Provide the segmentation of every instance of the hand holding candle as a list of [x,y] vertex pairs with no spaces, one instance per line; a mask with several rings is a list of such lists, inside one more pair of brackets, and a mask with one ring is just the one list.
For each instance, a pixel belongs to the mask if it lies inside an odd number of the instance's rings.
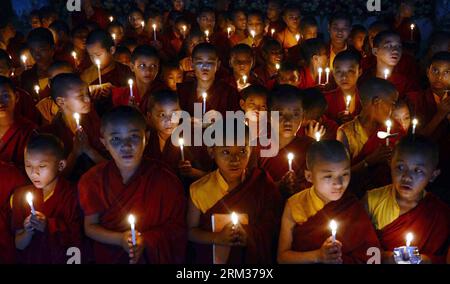
[[336,241],[337,225],[337,223],[333,220],[331,220],[329,225],[332,235],[332,242],[335,243]]
[[132,242],[133,246],[136,246],[136,238],[135,223],[135,219],[134,215],[130,214],[128,217],[128,222],[130,223],[132,238]]
[[287,157],[288,159],[288,161],[289,171],[293,171],[292,164],[294,158],[294,154],[292,153],[288,153]]
[[181,160],[183,161],[185,160],[184,155],[184,139],[182,138],[180,138],[179,141],[180,150],[181,154]]
[[36,214],[36,213],[33,203],[33,196],[31,192],[28,192],[26,195],[26,200],[29,205],[31,209],[31,213],[34,217]]

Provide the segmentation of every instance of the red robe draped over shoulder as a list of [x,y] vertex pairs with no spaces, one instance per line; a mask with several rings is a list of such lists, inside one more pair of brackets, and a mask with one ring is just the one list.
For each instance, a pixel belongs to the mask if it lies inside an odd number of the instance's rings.
[[[326,101],[327,99],[328,107],[326,113],[327,117],[339,123],[338,114],[346,110],[346,105],[345,96],[340,88],[335,89],[335,90],[327,92],[324,94]],[[354,117],[358,115],[361,111],[362,107],[360,97],[358,91],[355,96],[356,100],[355,110],[350,114]]]
[[[127,220],[128,214],[134,214],[136,218],[136,230],[141,233],[145,245],[145,249],[139,262],[149,264],[184,263],[187,238],[187,232],[185,216],[186,212],[186,202],[180,181],[168,170],[157,161],[144,159],[135,174],[127,184],[123,184],[121,175],[119,170],[113,161],[106,162],[96,166],[86,173],[81,179],[78,186],[80,203],[85,215],[87,216],[99,214],[99,225],[108,230],[119,232],[130,230],[130,226]],[[96,263],[129,263],[128,253],[121,247],[109,245],[94,241],[94,253]]]

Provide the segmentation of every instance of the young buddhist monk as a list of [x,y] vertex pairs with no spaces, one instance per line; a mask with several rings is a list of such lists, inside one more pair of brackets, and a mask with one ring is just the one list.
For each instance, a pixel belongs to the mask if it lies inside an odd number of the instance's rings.
[[[186,243],[185,199],[182,190],[182,185],[174,175],[157,161],[143,159],[144,150],[148,140],[148,135],[145,117],[135,108],[127,106],[120,106],[105,114],[102,118],[102,141],[114,160],[99,165],[93,168],[82,177],[78,186],[81,206],[85,214],[84,226],[86,235],[94,240],[94,254],[96,263],[146,263],[150,264],[177,263],[184,263]],[[133,214],[135,221],[135,233],[130,232],[129,214]]]
[[298,6],[294,4],[289,4],[284,8],[282,16],[283,20],[286,25],[286,28],[280,32],[276,34],[275,38],[279,41],[282,46],[284,50],[286,50],[298,44],[298,40],[297,40],[296,36],[301,34],[300,31],[300,19],[301,15],[300,10]]
[[275,40],[270,39],[265,41],[262,47],[262,55],[264,59],[264,64],[260,66],[256,67],[254,71],[256,75],[262,82],[265,87],[270,90],[272,89],[276,82],[276,78],[278,74],[278,70],[283,59],[283,50],[281,44]]
[[243,40],[239,43],[245,44],[252,47],[255,58],[255,64],[259,66],[264,65],[264,58],[262,52],[262,48],[265,41],[269,39],[269,37],[265,36],[264,31],[264,18],[262,13],[258,11],[249,11],[247,17],[247,32],[248,36]]
[[232,23],[234,27],[234,31],[229,38],[230,43],[232,47],[234,46],[243,40],[248,37],[247,28],[247,16],[244,10],[240,9],[235,9],[237,10],[232,11],[231,17]]
[[[316,38],[304,41],[300,47],[302,56],[304,61],[302,69],[300,71],[300,88],[305,89],[314,87],[320,84],[326,84],[326,75],[325,70],[328,65],[327,47],[325,43],[320,39]],[[322,70],[320,77],[320,83],[319,80],[319,70]]]
[[[311,182],[313,186],[289,198],[286,204],[282,219],[278,250],[278,262],[295,264],[304,263],[326,263],[333,264],[366,263],[369,257],[366,252],[372,247],[379,247],[377,236],[368,216],[365,212],[362,204],[346,190],[350,181],[351,170],[349,154],[344,145],[337,141],[329,140],[315,143],[309,147],[306,157],[307,163],[306,178]],[[332,219],[337,225],[337,232],[333,236],[329,226]]]
[[398,100],[392,111],[392,115],[391,116],[394,121],[396,121],[397,124],[401,126],[401,128],[404,133],[408,133],[411,125],[412,121],[410,110],[408,104],[403,100]]
[[350,16],[346,14],[342,13],[337,13],[332,15],[329,21],[328,27],[328,31],[330,35],[330,40],[328,52],[330,67],[334,66],[333,65],[334,59],[339,52],[349,49],[347,43],[351,30],[352,26],[352,21]]
[[184,78],[184,73],[178,61],[169,61],[171,62],[166,62],[162,67],[162,80],[165,86],[169,89],[176,92],[177,90],[177,84],[181,84],[183,82]]
[[[25,152],[25,167],[28,178],[32,181],[32,185],[21,187],[15,190],[11,200],[12,208],[12,224],[15,234],[15,243],[18,250],[18,263],[27,264],[65,264],[67,260],[66,252],[69,247],[80,247],[81,243],[82,214],[79,206],[76,185],[68,182],[60,176],[66,164],[64,157],[64,148],[62,142],[53,135],[45,134],[39,134],[29,139]],[[26,201],[28,193],[32,195],[33,211],[30,206]]]
[[383,251],[383,262],[394,263],[393,254],[393,248],[405,246],[407,233],[413,233],[413,239],[411,245],[418,248],[423,263],[445,263],[449,252],[450,220],[450,209],[432,193],[428,192],[433,182],[441,171],[437,168],[439,156],[437,145],[424,137],[418,136],[412,136],[403,138],[396,146],[391,163],[392,184],[369,191],[365,197],[366,208],[378,233]]
[[298,87],[300,82],[300,76],[299,71],[297,65],[293,63],[288,61],[285,61],[280,64],[280,68],[278,72],[277,83],[278,84],[288,84],[293,86]]
[[378,138],[378,131],[387,132],[387,126],[386,122],[390,117],[394,106],[398,98],[398,93],[393,84],[383,79],[376,78],[372,78],[363,83],[360,89],[360,95],[362,106],[361,113],[351,121],[344,124],[338,129],[337,136],[337,140],[341,141],[348,149],[352,160],[352,173],[354,177],[352,180],[352,188],[358,196],[362,196],[368,189],[376,187],[377,184],[385,185],[389,183],[388,174],[388,161],[391,157],[392,151],[389,146],[395,145],[395,141],[403,134],[399,126],[393,122],[390,128],[390,134],[395,133],[396,137],[390,137],[388,142],[384,139]]
[[232,73],[224,79],[227,83],[237,91],[241,91],[245,88],[252,84],[259,83],[261,82],[252,71],[255,63],[254,57],[254,53],[251,47],[246,44],[237,44],[231,49],[230,54],[230,65],[232,69]]
[[[213,258],[213,246],[224,246],[229,247],[229,255],[222,262],[230,264],[272,263],[271,246],[277,228],[280,209],[280,197],[272,180],[265,171],[256,168],[249,170],[248,165],[251,150],[248,139],[248,132],[242,136],[234,135],[232,139],[226,129],[232,125],[237,129],[238,125],[245,126],[243,121],[227,119],[224,124],[223,138],[218,145],[207,148],[219,168],[191,185],[188,214],[188,236],[195,249],[194,263],[218,263]],[[233,226],[230,219],[221,230],[213,231],[212,215],[216,219],[218,214],[229,214],[233,212],[240,214],[246,214],[248,221]]]
[[127,66],[131,66],[131,53],[129,49],[127,47],[123,46],[118,46],[116,47],[116,51],[114,54],[114,59],[115,61]]

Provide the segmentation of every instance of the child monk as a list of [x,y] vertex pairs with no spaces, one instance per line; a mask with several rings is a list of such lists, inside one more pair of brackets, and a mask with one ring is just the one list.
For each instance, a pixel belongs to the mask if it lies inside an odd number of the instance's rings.
[[343,51],[348,49],[348,45],[347,42],[351,31],[352,25],[352,20],[350,16],[344,13],[337,13],[332,15],[329,21],[328,27],[328,31],[330,35],[330,40],[328,52],[329,61],[332,68],[334,59],[339,52]]
[[408,133],[412,122],[411,113],[408,104],[403,100],[398,100],[393,109],[391,117],[397,124],[401,126],[401,128],[404,133]]
[[[78,75],[68,73],[64,73],[56,76],[52,81],[52,86],[51,90],[52,98],[59,108],[59,112],[55,117],[50,124],[41,128],[40,132],[53,134],[62,140],[65,146],[65,155],[67,162],[63,173],[65,177],[75,181],[92,166],[104,160],[106,153],[99,139],[100,132],[100,123],[98,115],[92,108],[87,86]],[[74,117],[75,113],[79,115],[79,121]]]
[[185,78],[187,79],[191,79],[192,80],[195,76],[193,67],[192,62],[192,54],[194,47],[200,43],[205,42],[205,39],[204,34],[199,31],[198,31],[193,30],[185,40],[182,49],[180,53],[180,64],[182,69],[185,74]]
[[240,9],[235,9],[237,10],[232,11],[231,16],[232,23],[234,27],[234,31],[229,38],[230,44],[232,47],[234,46],[243,40],[248,37],[247,28],[247,16],[244,10]]
[[[218,169],[208,174],[191,185],[188,213],[188,236],[195,249],[195,263],[216,263],[213,259],[213,246],[226,246],[230,248],[228,258],[223,261],[229,264],[242,264],[271,263],[272,259],[271,252],[271,245],[278,226],[277,220],[279,216],[281,202],[275,184],[266,172],[257,168],[247,169],[251,150],[249,144],[249,132],[242,121],[228,119],[224,121],[223,138],[218,143],[208,149],[216,164]],[[217,214],[230,214],[233,212],[247,215],[248,222],[238,224],[234,226],[229,219],[223,228],[214,232],[212,228],[212,217],[217,218]],[[225,129],[231,127],[236,131],[232,138]],[[237,135],[238,128],[246,129],[246,134]]]
[[293,63],[288,61],[284,61],[280,66],[280,68],[278,72],[277,83],[278,84],[288,84],[293,86],[298,87],[300,82],[300,77],[298,67]]
[[391,163],[392,184],[369,191],[365,197],[366,208],[378,233],[381,245],[384,251],[382,260],[386,263],[394,263],[393,252],[394,248],[404,246],[407,233],[413,233],[413,239],[411,245],[418,248],[423,263],[445,263],[448,255],[450,230],[450,208],[429,191],[432,184],[441,171],[437,168],[439,156],[437,145],[428,139],[417,135],[404,138],[396,145]]
[[134,75],[132,86],[132,93],[131,95],[129,83],[126,87],[114,88],[112,90],[112,101],[114,106],[123,105],[135,105],[139,107],[141,111],[145,112],[150,93],[161,87],[161,83],[157,82],[156,79],[159,71],[160,61],[156,49],[148,45],[140,45],[132,53],[131,61],[132,71]]
[[232,69],[232,73],[224,79],[226,82],[238,92],[252,84],[261,83],[261,82],[252,71],[255,63],[254,57],[254,53],[251,47],[246,44],[237,44],[231,49],[230,54],[230,65]]
[[[115,61],[113,57],[115,50],[113,39],[109,33],[103,30],[93,30],[88,36],[86,43],[87,50],[92,63],[92,65],[81,73],[81,79],[89,85],[101,85],[100,86],[96,86],[95,91],[91,92],[97,112],[101,115],[107,110],[112,107],[111,88],[113,86],[119,87],[128,85],[128,80],[131,76],[131,72],[129,67]],[[101,80],[99,77],[99,67]]]
[[262,52],[262,48],[265,41],[269,39],[269,37],[265,36],[264,31],[264,18],[262,13],[258,11],[249,11],[247,17],[247,32],[248,36],[243,40],[239,43],[245,44],[252,47],[255,58],[255,64],[259,66],[264,65],[264,58]]
[[337,54],[333,62],[333,74],[337,87],[336,89],[325,93],[325,97],[328,104],[328,108],[326,113],[327,117],[334,120],[340,124],[347,122],[351,120],[361,112],[361,101],[360,99],[357,85],[358,79],[361,74],[360,61],[361,57],[357,52],[346,50]]
[[15,109],[17,103],[18,97],[14,91],[14,85],[10,79],[2,76],[0,76],[0,155],[0,160],[5,162],[15,164],[18,168],[23,168],[24,149],[29,138],[37,127],[36,124],[20,116],[16,115]]
[[[39,134],[30,138],[25,151],[25,167],[28,178],[32,181],[32,185],[21,187],[15,190],[11,200],[12,208],[12,224],[15,234],[15,244],[18,251],[18,263],[27,264],[65,264],[67,260],[66,252],[69,247],[80,247],[81,241],[82,216],[78,201],[76,185],[70,183],[60,176],[66,164],[64,157],[64,148],[62,142],[53,135],[45,134]],[[28,193],[32,195],[33,209],[30,209],[30,205],[26,202]]]
[[0,178],[2,190],[0,190],[0,249],[2,253],[0,255],[0,264],[12,264],[16,263],[16,255],[14,241],[14,234],[11,230],[11,217],[12,213],[10,203],[10,198],[14,190],[19,187],[24,186],[28,182],[23,174],[14,166],[0,160]]
[[270,37],[274,37],[276,33],[278,33],[282,31],[286,26],[286,25],[283,20],[282,15],[283,6],[283,2],[279,0],[269,0],[268,2],[267,0],[266,20],[266,24],[265,31],[266,29],[266,34],[272,36]]
[[351,188],[355,190],[357,195],[362,196],[368,189],[376,187],[376,184],[385,185],[389,183],[388,174],[388,166],[387,162],[391,156],[393,150],[387,145],[394,145],[399,136],[403,135],[400,128],[393,121],[390,129],[390,133],[396,133],[396,137],[387,138],[389,142],[384,139],[380,139],[377,135],[379,131],[387,132],[387,127],[386,122],[390,117],[394,105],[398,98],[398,93],[393,84],[383,79],[375,78],[371,78],[361,85],[360,92],[362,107],[361,113],[351,121],[344,124],[338,129],[337,136],[337,140],[341,141],[348,149],[352,160],[352,171],[354,178],[352,181],[356,186]]
[[270,90],[274,87],[280,66],[283,59],[283,50],[281,44],[275,40],[270,39],[265,41],[262,47],[262,55],[264,59],[264,64],[256,67],[254,71],[256,75],[266,88]]
[[[326,74],[325,70],[328,65],[327,47],[323,40],[316,38],[304,41],[300,47],[304,62],[302,67],[300,71],[300,88],[302,89],[311,88],[321,84],[326,84]],[[319,70],[323,70],[322,71],[319,77]]]
[[[379,247],[377,236],[368,216],[365,212],[362,204],[347,191],[351,175],[350,156],[344,145],[334,139],[315,143],[310,146],[306,155],[307,167],[305,171],[305,176],[314,186],[292,196],[286,203],[282,219],[278,250],[278,262],[294,264],[307,263],[349,264],[354,263],[366,263],[368,259],[367,252],[370,247]],[[329,226],[333,220],[337,225],[337,232],[333,236]]]
[[220,62],[216,48],[211,43],[200,43],[194,49],[192,55],[192,62],[195,72],[196,80],[192,82],[185,82],[177,86],[177,90],[180,100],[180,105],[182,109],[190,113],[191,117],[194,113],[194,103],[203,103],[203,94],[206,93],[206,113],[210,110],[215,110],[225,115],[225,111],[234,111],[239,109],[239,98],[236,92],[224,82],[215,77],[220,65]]
[[299,41],[297,40],[296,36],[301,34],[300,31],[300,20],[301,14],[298,5],[293,4],[289,4],[284,8],[282,16],[283,20],[286,25],[285,29],[275,35],[275,39],[280,42],[284,50],[286,50],[298,44]]
[[184,78],[184,73],[178,61],[171,61],[164,63],[162,67],[162,80],[165,86],[169,89],[175,92],[177,91],[177,84],[181,84],[183,82]]
[[[182,186],[176,176],[155,160],[148,160],[143,158],[144,151],[148,138],[146,119],[136,108],[127,106],[120,106],[107,113],[102,117],[101,139],[113,159],[94,167],[82,177],[78,185],[80,201],[85,217],[84,224],[86,235],[94,241],[94,254],[96,263],[145,263],[150,264],[183,263],[186,245],[185,200],[182,190]],[[133,214],[135,221],[135,232],[130,231],[129,214]]]
[[[302,106],[301,92],[298,88],[288,85],[280,85],[270,92],[268,103],[269,111],[279,111],[279,120],[278,133],[275,133],[276,137],[271,137],[272,143],[279,143],[279,151],[277,155],[273,157],[261,157],[259,163],[260,167],[266,170],[279,187],[284,196],[288,197],[297,191],[308,187],[307,181],[305,180],[303,172],[306,166],[305,161],[305,154],[308,147],[314,140],[307,136],[296,137],[296,134],[301,125],[304,114]],[[295,156],[292,162],[292,171],[289,170],[287,157],[289,152]],[[275,141],[277,137],[279,141]]]

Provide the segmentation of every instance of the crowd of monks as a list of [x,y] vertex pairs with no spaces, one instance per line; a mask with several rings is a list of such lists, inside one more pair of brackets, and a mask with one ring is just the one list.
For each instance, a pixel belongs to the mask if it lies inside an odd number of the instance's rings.
[[[303,14],[298,7],[285,1],[269,0],[264,11],[233,7],[223,10],[203,7],[193,13],[186,8],[183,0],[173,0],[171,11],[163,12],[140,0],[126,15],[111,14],[95,1],[85,0],[80,12],[71,12],[65,20],[50,6],[29,13],[29,30],[17,32],[10,18],[0,18],[0,263],[67,263],[69,248],[78,248],[80,263],[182,264],[189,263],[267,264],[276,263],[396,263],[420,259],[420,263],[450,263],[450,48],[450,34],[436,26],[425,44],[414,20],[414,0],[399,0],[396,15],[379,18],[368,26],[354,24],[349,11],[330,14],[327,30],[321,30],[314,16]],[[171,138],[181,122],[180,110],[193,115],[192,128],[200,126],[200,134],[211,133],[211,122],[194,118],[196,106],[205,113],[216,111],[224,116],[227,111],[244,111],[245,119],[223,120],[246,130],[239,137],[225,130],[215,129],[215,146],[193,146],[194,137],[183,134],[184,141]],[[275,143],[280,150],[273,157],[260,154]],[[256,130],[247,127],[253,124],[259,125]],[[378,259],[371,252],[379,250]],[[275,111],[279,120],[271,119]]]

